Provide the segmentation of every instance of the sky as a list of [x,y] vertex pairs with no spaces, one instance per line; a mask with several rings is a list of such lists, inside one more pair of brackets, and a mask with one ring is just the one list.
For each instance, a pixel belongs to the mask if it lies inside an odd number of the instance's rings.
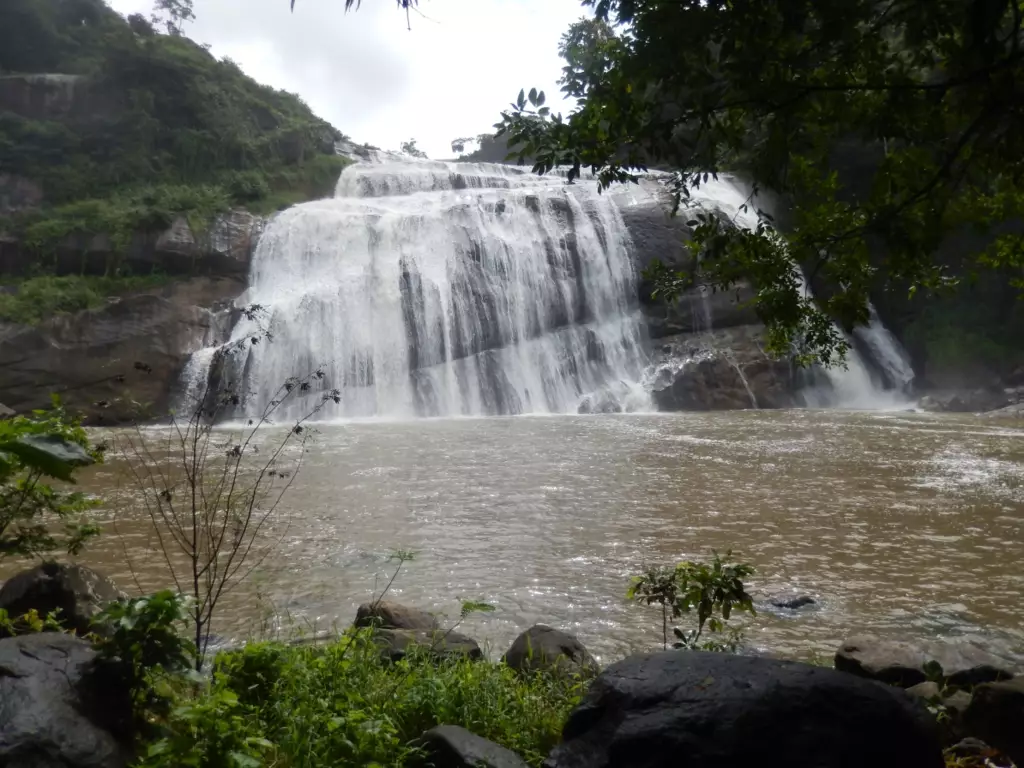
[[[579,0],[421,0],[418,13],[411,14],[411,32],[394,0],[364,0],[358,12],[344,13],[344,0],[297,0],[294,14],[289,9],[289,0],[193,0],[197,19],[184,32],[197,42],[209,44],[214,55],[233,59],[253,79],[300,95],[316,113],[355,140],[394,150],[411,137],[432,157],[451,157],[451,139],[490,131],[521,88],[545,90],[553,110],[569,111],[561,103],[556,83],[563,63],[556,52],[559,38],[571,23],[585,14]],[[107,0],[122,14],[152,11],[152,0]]]

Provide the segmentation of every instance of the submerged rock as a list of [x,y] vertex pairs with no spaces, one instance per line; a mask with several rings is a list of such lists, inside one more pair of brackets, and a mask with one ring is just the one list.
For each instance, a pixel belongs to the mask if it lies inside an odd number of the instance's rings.
[[433,630],[440,629],[440,624],[436,616],[424,610],[390,601],[379,601],[371,603],[364,603],[358,607],[355,622],[355,627],[375,627],[387,629],[414,630]]
[[517,637],[503,658],[504,663],[516,671],[525,673],[539,670],[588,676],[597,674],[599,667],[584,645],[574,636],[548,626],[539,624],[528,629]]
[[426,754],[428,764],[434,768],[526,768],[527,764],[518,756],[508,749],[476,735],[459,726],[442,725],[425,732],[418,742]]
[[943,678],[948,685],[965,687],[1012,678],[1015,666],[1013,662],[966,643],[929,643],[918,645],[883,640],[867,635],[850,638],[838,650],[835,656],[835,669],[908,689],[928,679],[925,667],[929,662],[936,662],[941,666]]
[[42,618],[59,611],[57,618],[65,628],[82,635],[92,630],[92,619],[111,602],[128,597],[113,582],[89,568],[74,564],[45,563],[32,569],[20,572],[4,583],[0,591],[0,609],[6,610],[13,619],[35,609]]
[[131,698],[120,677],[98,662],[95,651],[84,641],[63,634],[45,633],[0,640],[0,765],[7,768],[121,768],[127,764],[130,755]]
[[1024,764],[1024,677],[1018,677],[1011,680],[980,685],[974,689],[971,701],[963,716],[964,725],[968,732],[1003,752],[1019,766]]
[[816,604],[816,601],[811,597],[807,595],[801,595],[796,597],[786,596],[777,596],[769,601],[771,605],[777,608],[781,608],[795,610],[807,606]]
[[765,658],[692,651],[671,651],[628,658],[608,668],[594,681],[580,705],[572,712],[563,732],[563,740],[545,762],[546,768],[721,768],[725,766],[781,765],[790,768],[820,768],[824,766],[871,766],[875,768],[941,768],[944,764],[933,719],[924,707],[903,692],[825,668]]

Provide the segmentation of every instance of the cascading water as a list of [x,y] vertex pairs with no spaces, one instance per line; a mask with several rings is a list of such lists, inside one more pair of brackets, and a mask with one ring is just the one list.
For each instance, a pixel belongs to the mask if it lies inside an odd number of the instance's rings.
[[[870,306],[870,325],[855,329],[856,336],[867,348],[881,370],[881,376],[875,374],[855,346],[851,346],[846,355],[845,366],[834,366],[820,371],[829,384],[825,387],[809,387],[802,393],[807,404],[813,406],[835,406],[848,408],[883,409],[906,405],[906,392],[914,376],[907,354],[898,341],[883,325],[874,307]],[[757,215],[749,203],[749,196],[725,175],[704,183],[692,196],[690,202],[695,207],[723,214],[740,227],[754,229],[758,223]],[[806,293],[811,292],[800,269],[794,267],[797,278]]]
[[[340,390],[340,407],[331,410],[331,417],[394,417],[573,412],[601,392],[616,399],[613,409],[648,407],[638,382],[645,362],[642,323],[635,305],[636,289],[627,233],[616,205],[589,180],[570,185],[557,176],[538,177],[511,166],[433,162],[382,153],[343,172],[334,198],[296,206],[275,217],[263,235],[252,263],[247,301],[268,307],[271,342],[248,345],[228,363],[231,378],[253,393],[248,409],[262,408],[286,378],[322,367],[325,381]],[[234,343],[257,334],[255,322],[244,318],[232,332]]]

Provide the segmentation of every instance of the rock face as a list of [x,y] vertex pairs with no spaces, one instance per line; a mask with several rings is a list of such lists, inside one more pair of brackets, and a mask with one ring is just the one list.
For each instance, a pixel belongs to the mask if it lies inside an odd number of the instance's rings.
[[1005,390],[998,388],[962,390],[939,392],[934,392],[921,398],[918,405],[923,410],[931,412],[969,413],[975,413],[996,411],[1012,404],[1011,396]]
[[688,768],[710,768],[770,764],[791,768],[870,765],[876,768],[941,768],[943,761],[932,717],[904,692],[820,667],[770,659],[690,651],[671,651],[629,658],[604,670],[570,717],[563,732],[564,740],[545,761],[545,768],[666,768],[684,765]]
[[441,628],[436,616],[420,609],[403,605],[392,601],[380,601],[373,603],[364,603],[359,606],[354,624],[357,627],[377,627],[387,629],[412,630],[436,630]]
[[140,295],[113,300],[106,307],[54,317],[35,327],[0,324],[0,400],[19,413],[48,405],[51,392],[60,394],[65,405],[73,412],[82,412],[90,424],[117,424],[139,417],[152,419],[166,415],[180,374],[191,353],[204,345],[221,341],[231,328],[229,318],[215,313],[226,308],[245,289],[241,280],[197,277]]
[[0,216],[4,216],[19,212],[36,209],[42,204],[43,196],[43,191],[39,184],[23,177],[5,173],[0,173]]
[[934,643],[915,645],[881,640],[871,636],[860,636],[849,639],[838,650],[835,656],[835,669],[892,685],[910,688],[926,681],[927,677],[924,667],[929,662],[934,661],[940,664],[947,684],[960,687],[968,687],[988,682],[1009,679],[1014,675],[1015,664],[1010,660],[997,656],[967,643]]
[[788,360],[771,359],[762,350],[762,328],[758,326],[741,326],[737,328],[700,334],[688,334],[662,339],[649,374],[652,398],[661,411],[712,410],[727,410],[751,408],[784,408],[801,404],[797,374]]
[[82,635],[90,631],[92,618],[111,602],[127,597],[112,581],[90,569],[80,565],[48,563],[17,574],[5,582],[0,590],[0,609],[5,609],[10,617],[21,616],[34,608],[42,617],[59,610],[58,618],[63,626]]
[[963,715],[965,725],[971,735],[979,738],[1003,752],[1019,766],[1024,764],[1024,677],[1018,677],[1008,681],[980,685],[975,689],[970,703]]
[[504,663],[514,670],[525,673],[540,670],[588,676],[597,675],[599,667],[584,645],[574,636],[545,625],[535,625],[519,635],[506,653],[503,659]]
[[0,640],[0,764],[6,768],[122,768],[129,759],[131,706],[130,695],[104,667],[97,663],[95,652],[83,641],[66,635],[47,633]]
[[427,756],[427,763],[435,768],[526,768],[527,764],[512,751],[457,726],[443,725],[427,731],[420,739],[420,744]]

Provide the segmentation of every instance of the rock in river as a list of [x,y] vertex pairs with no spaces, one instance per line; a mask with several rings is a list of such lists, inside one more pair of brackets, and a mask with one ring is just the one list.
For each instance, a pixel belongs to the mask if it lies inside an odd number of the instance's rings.
[[528,629],[519,635],[504,656],[504,662],[511,668],[521,672],[540,670],[557,670],[561,672],[591,676],[598,672],[598,666],[584,645],[574,636],[548,626],[539,624]]
[[943,759],[933,719],[924,707],[903,691],[829,669],[774,659],[692,651],[671,651],[631,657],[609,667],[595,681],[564,727],[563,741],[545,761],[546,768],[712,768],[770,765],[803,768],[870,766],[874,768],[943,768]]

